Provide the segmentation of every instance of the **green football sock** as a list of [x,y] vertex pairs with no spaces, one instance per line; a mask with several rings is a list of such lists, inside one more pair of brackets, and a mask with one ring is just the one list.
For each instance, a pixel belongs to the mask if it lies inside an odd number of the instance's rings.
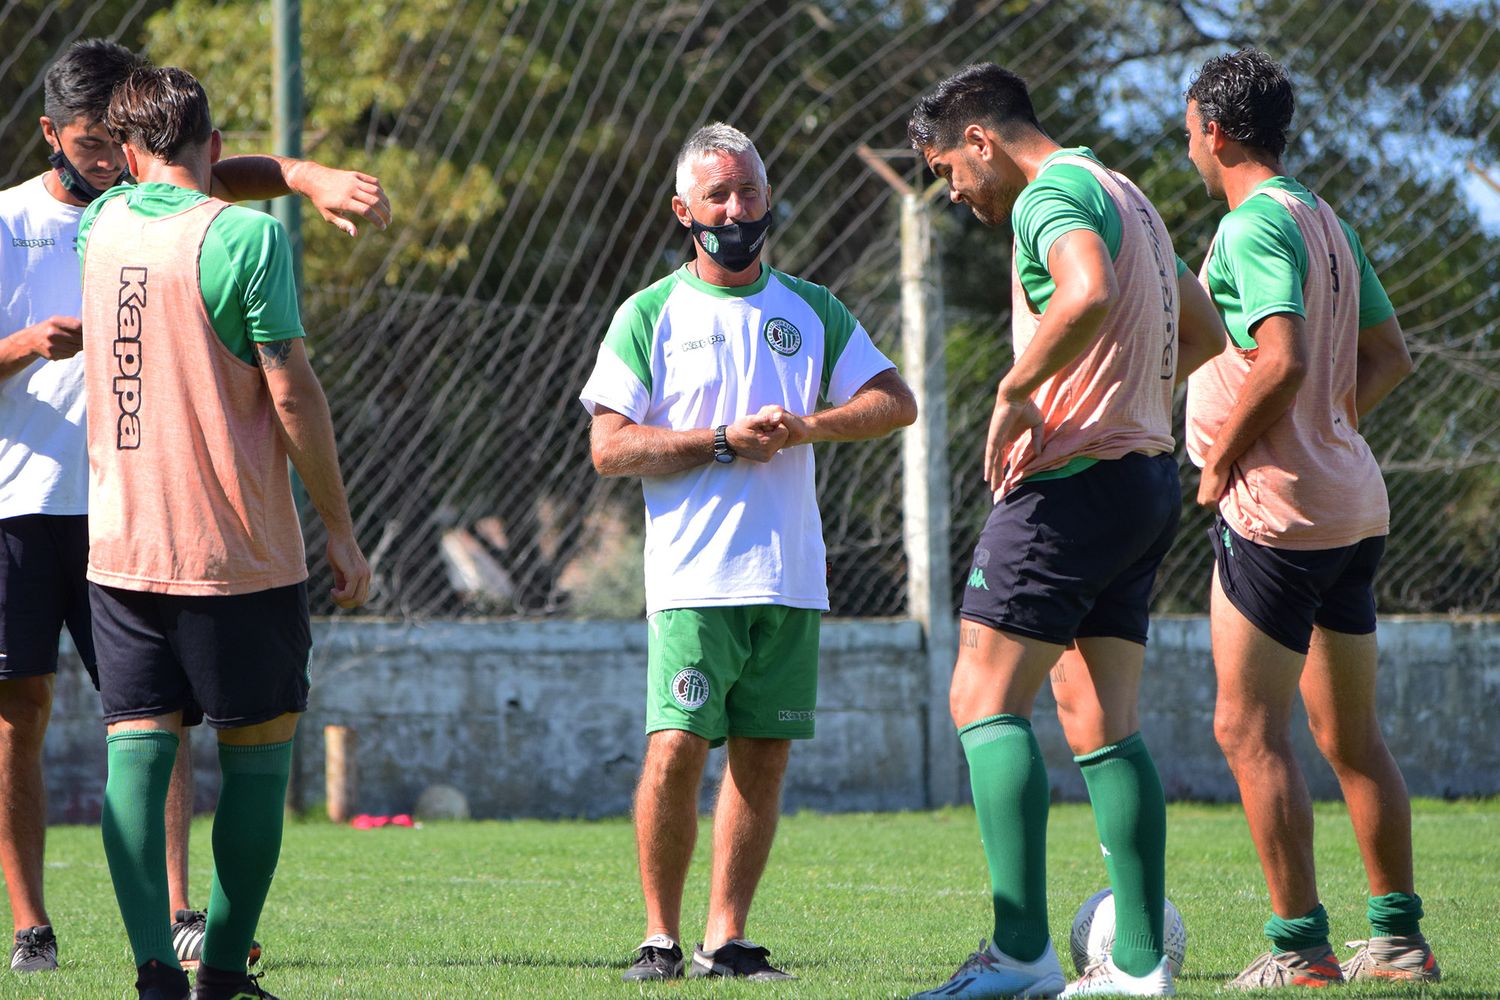
[[1288,919],[1273,914],[1264,926],[1264,932],[1276,951],[1289,951],[1302,950],[1328,944],[1329,927],[1328,914],[1320,902],[1312,911],[1300,917]]
[[253,936],[279,859],[286,794],[292,756],[292,742],[254,746],[218,746],[223,781],[211,835],[215,863],[202,956],[203,963],[222,970],[245,971]]
[[107,777],[101,823],[103,843],[111,878],[137,968],[155,960],[165,967],[181,970],[172,942],[166,864],[165,809],[179,738],[166,730],[138,730],[113,733],[107,737]]
[[958,731],[969,765],[976,815],[991,878],[995,925],[992,939],[996,948],[1021,962],[1035,961],[1045,950],[1049,939],[1046,888],[1046,833],[1050,803],[1048,780],[1039,747],[1027,719],[1012,715],[998,715],[974,722]]
[[1163,956],[1164,864],[1166,825],[1164,793],[1152,757],[1138,732],[1118,743],[1076,758],[1086,783],[1114,897],[1116,928],[1112,959],[1121,970],[1132,976],[1144,976],[1155,968]]
[[1372,936],[1405,936],[1420,933],[1420,921],[1424,914],[1420,896],[1410,893],[1395,892],[1376,897],[1370,896],[1367,909],[1367,917],[1372,929]]

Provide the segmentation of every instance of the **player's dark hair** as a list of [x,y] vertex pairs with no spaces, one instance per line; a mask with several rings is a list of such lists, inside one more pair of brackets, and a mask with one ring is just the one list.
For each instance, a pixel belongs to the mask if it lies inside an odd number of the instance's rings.
[[1263,151],[1279,159],[1287,146],[1287,135],[1295,110],[1292,84],[1284,68],[1265,53],[1253,48],[1245,48],[1235,52],[1213,57],[1202,66],[1188,88],[1186,98],[1197,102],[1201,127],[1205,132],[1210,121],[1217,123],[1226,136],[1246,146]]
[[74,43],[50,65],[44,77],[44,113],[58,129],[80,119],[89,124],[103,120],[114,88],[134,70],[147,64],[143,58],[117,43],[104,39],[88,39]]
[[106,127],[115,141],[126,142],[164,161],[174,162],[184,150],[205,143],[209,138],[213,128],[208,99],[200,83],[187,71],[174,67],[143,67],[134,71],[114,91],[105,120]]
[[1013,137],[1023,125],[1040,130],[1025,81],[1018,75],[991,62],[966,66],[938,84],[920,98],[908,121],[908,138],[915,149],[950,149],[959,144],[964,129],[971,124],[982,124],[1003,137]]

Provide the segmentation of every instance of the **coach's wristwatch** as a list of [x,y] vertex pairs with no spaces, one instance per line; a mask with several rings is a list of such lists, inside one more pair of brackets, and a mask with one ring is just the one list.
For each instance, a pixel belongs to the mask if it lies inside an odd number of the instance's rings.
[[715,428],[713,446],[713,457],[716,462],[726,464],[734,462],[737,454],[727,441],[727,425],[721,425]]

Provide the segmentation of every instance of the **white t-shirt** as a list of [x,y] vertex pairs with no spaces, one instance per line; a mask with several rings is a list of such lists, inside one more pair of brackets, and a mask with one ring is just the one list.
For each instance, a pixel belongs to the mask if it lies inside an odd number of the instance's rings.
[[[88,482],[82,352],[69,359],[58,361],[39,360],[0,383],[0,517],[34,514],[79,515],[87,513]],[[81,316],[81,277],[74,241],[83,209],[60,202],[49,193],[40,176],[0,192],[0,338],[54,315],[74,317]]]
[[[755,284],[739,288],[714,287],[696,278],[685,267],[629,298],[616,312],[580,400],[592,415],[602,405],[639,424],[682,430],[718,427],[774,403],[800,415],[815,412],[820,396],[835,406],[845,404],[871,377],[894,366],[872,343],[866,331],[827,289],[765,267]],[[828,610],[826,555],[816,500],[813,447],[804,445],[777,452],[769,462],[709,463],[681,473],[642,479],[646,510],[645,564],[648,614],[667,608],[767,604]]]

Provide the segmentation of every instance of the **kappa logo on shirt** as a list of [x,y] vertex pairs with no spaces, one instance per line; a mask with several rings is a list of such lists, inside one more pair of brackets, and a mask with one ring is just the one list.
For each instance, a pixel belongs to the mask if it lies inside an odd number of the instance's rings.
[[12,243],[13,247],[20,248],[43,248],[56,245],[56,240],[51,237],[28,238],[24,237],[12,237]]

